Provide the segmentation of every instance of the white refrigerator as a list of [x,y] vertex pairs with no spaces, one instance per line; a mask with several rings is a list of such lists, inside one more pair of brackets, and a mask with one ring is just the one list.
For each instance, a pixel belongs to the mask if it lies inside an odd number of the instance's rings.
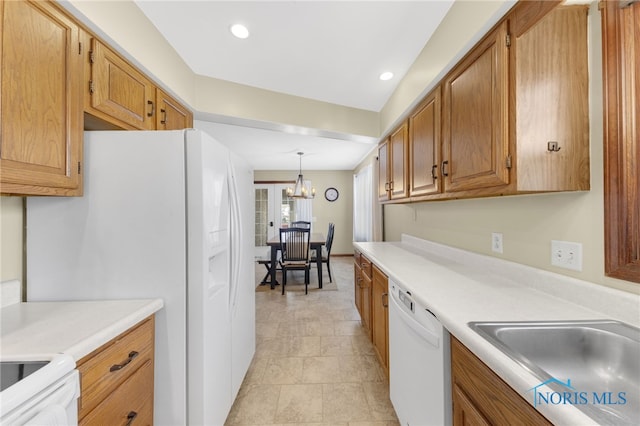
[[254,221],[253,172],[247,164],[206,133],[194,129],[181,131],[85,131],[84,193],[83,197],[28,197],[27,202],[27,301],[147,298],[163,298],[165,306],[156,316],[154,423],[158,425],[223,425],[255,352]]

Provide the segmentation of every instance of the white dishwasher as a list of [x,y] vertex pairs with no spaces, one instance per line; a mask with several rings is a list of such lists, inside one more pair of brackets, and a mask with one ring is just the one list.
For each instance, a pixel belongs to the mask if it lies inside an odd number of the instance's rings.
[[448,332],[430,311],[416,303],[411,294],[391,279],[389,285],[390,296],[389,317],[389,353],[390,397],[401,425],[406,426],[435,426],[450,425],[452,420],[450,373],[450,338]]

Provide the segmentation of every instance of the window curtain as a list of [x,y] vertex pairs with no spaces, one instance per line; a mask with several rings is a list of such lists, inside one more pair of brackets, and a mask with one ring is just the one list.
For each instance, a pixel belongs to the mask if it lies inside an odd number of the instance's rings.
[[[295,221],[307,221],[312,223],[312,231],[313,233],[312,208],[312,199],[307,199],[299,198],[295,200]],[[308,193],[311,193],[311,182],[305,179],[304,185],[307,189]]]
[[372,166],[368,165],[359,171],[354,175],[354,223],[353,225],[354,233],[353,237],[355,242],[372,241],[373,222],[372,213],[372,185]]

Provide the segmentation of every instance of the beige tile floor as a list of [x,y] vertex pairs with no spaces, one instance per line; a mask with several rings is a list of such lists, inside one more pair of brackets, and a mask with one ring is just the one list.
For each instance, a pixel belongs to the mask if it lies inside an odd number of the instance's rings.
[[[399,424],[389,398],[387,379],[374,353],[372,344],[363,332],[353,298],[353,259],[349,257],[334,257],[331,262],[334,285],[328,284],[328,275],[324,273],[325,289],[318,289],[316,270],[312,270],[309,294],[305,295],[303,285],[288,285],[292,282],[303,282],[303,273],[295,272],[289,276],[286,295],[282,295],[279,285],[274,291],[267,288],[256,292],[256,354],[225,424],[230,425],[321,425],[344,426],[395,426]],[[258,268],[257,275],[261,280],[263,270]]]

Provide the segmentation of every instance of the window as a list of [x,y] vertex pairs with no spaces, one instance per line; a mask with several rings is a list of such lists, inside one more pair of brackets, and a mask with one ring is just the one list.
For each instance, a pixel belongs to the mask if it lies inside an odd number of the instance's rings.
[[373,208],[372,201],[372,167],[369,165],[364,168],[354,175],[354,230],[354,241],[372,241],[372,230],[373,232],[372,217]]

